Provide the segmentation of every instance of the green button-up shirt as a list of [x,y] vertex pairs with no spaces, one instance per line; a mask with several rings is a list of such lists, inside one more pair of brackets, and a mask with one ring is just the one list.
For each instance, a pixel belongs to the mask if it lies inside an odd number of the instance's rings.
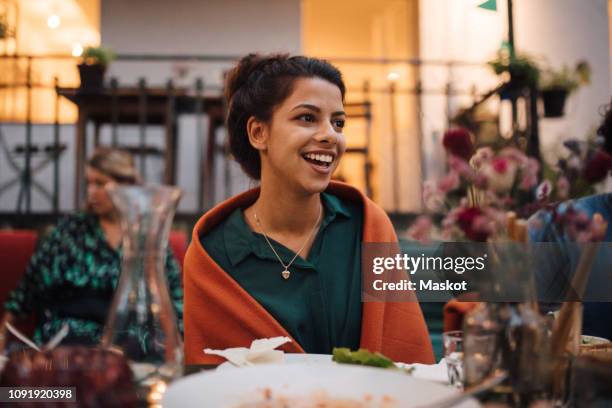
[[[321,193],[324,209],[324,217],[307,258],[298,257],[290,267],[291,276],[286,281],[281,275],[283,268],[263,236],[251,230],[244,218],[243,209],[237,209],[223,222],[199,238],[207,253],[281,324],[302,347],[308,353],[331,353],[332,347],[348,347],[355,350],[359,346],[361,327],[361,243],[363,219],[363,210],[360,204],[343,201],[331,194]],[[296,253],[270,238],[271,243],[286,265]]]

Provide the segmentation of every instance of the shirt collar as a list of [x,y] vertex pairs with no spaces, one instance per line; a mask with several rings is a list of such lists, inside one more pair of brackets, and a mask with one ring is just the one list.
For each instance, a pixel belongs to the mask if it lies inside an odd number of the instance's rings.
[[[260,235],[253,232],[244,219],[243,208],[239,208],[232,212],[224,226],[223,234],[226,251],[231,264],[235,266],[244,260],[248,255],[253,254],[258,257],[264,259],[269,259],[278,261],[276,257],[269,247],[267,243]],[[321,232],[333,221],[339,216],[347,218],[351,218],[350,212],[338,197],[325,193],[321,193],[325,214],[319,231]],[[306,263],[299,257],[295,260],[294,265],[304,267]],[[285,248],[276,246],[276,250],[282,258],[286,253]]]
[[225,247],[230,263],[234,266],[238,264],[252,252],[251,247],[252,243],[256,238],[244,219],[243,210],[239,208],[232,212],[224,226],[223,234]]

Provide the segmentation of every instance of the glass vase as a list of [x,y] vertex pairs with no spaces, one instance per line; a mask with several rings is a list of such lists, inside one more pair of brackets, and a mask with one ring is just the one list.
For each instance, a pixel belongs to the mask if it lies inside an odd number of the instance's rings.
[[137,186],[126,186],[112,185],[108,190],[112,200],[121,217],[122,241],[123,252],[120,276],[101,341],[103,347],[121,352],[129,362],[141,398],[146,398],[182,373],[183,349],[175,312],[170,297],[165,271],[168,237],[176,207],[182,192],[177,187],[155,185]]
[[476,385],[495,372],[502,370],[508,374],[506,380],[494,389],[491,396],[494,401],[515,406],[527,406],[546,392],[546,385],[541,383],[538,373],[541,359],[549,356],[549,342],[545,318],[539,314],[535,293],[531,249],[528,245],[518,242],[491,242],[486,244],[490,268],[479,277],[478,286],[481,303],[466,315],[464,322],[464,381],[466,387]]
[[499,370],[507,372],[508,376],[506,380],[492,391],[493,401],[516,406],[527,406],[543,397],[548,391],[548,385],[542,382],[540,366],[541,359],[549,357],[549,344],[544,320],[530,302],[518,303],[487,303],[483,302],[466,316],[464,323],[464,362],[465,386],[477,385],[488,376]]

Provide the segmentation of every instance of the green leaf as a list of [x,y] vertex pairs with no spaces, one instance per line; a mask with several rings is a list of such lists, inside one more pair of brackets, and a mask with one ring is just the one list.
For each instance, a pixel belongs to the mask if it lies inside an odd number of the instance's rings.
[[82,52],[81,58],[85,64],[99,64],[104,66],[108,66],[116,57],[115,53],[109,48],[101,47],[88,47]]
[[377,352],[373,353],[365,349],[360,349],[353,352],[347,348],[334,348],[332,353],[333,355],[333,361],[343,364],[352,364],[385,368],[397,369],[393,361],[382,354]]

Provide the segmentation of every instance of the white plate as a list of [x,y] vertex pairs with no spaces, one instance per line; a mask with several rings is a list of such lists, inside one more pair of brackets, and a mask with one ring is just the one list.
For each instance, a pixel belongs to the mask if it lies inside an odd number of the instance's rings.
[[[385,406],[407,408],[431,402],[450,395],[457,391],[439,384],[413,378],[404,374],[382,369],[355,366],[308,364],[297,363],[290,364],[253,366],[235,370],[223,370],[199,373],[182,378],[171,384],[163,397],[163,408],[187,408],[191,407],[232,408],[243,402],[263,400],[263,389],[270,389],[273,396],[280,395],[292,397],[309,398],[319,392],[326,392],[328,396],[338,398],[349,398],[361,402],[365,396],[371,396],[376,402],[387,396],[393,399],[394,405]],[[480,406],[474,399],[457,406],[463,408],[474,408]]]
[[581,345],[592,345],[605,344],[610,343],[610,340],[605,338],[594,336],[586,335],[582,335],[581,338]]
[[[414,369],[410,375],[415,378],[431,381],[446,385],[448,384],[448,376],[445,362],[443,358],[440,363],[432,365],[418,364],[395,363],[398,367],[405,368],[410,367]],[[328,365],[338,365],[332,361],[332,356],[327,354],[284,353],[284,362],[278,364],[305,364]],[[237,369],[238,367],[229,362],[225,362],[218,366],[217,370]]]
[[[294,353],[284,353],[284,362],[278,363],[279,364],[294,364],[298,363],[302,364],[321,364],[332,365],[337,364],[332,361],[332,356],[327,354],[316,354]],[[218,366],[216,370],[222,370],[240,368],[227,361]]]

